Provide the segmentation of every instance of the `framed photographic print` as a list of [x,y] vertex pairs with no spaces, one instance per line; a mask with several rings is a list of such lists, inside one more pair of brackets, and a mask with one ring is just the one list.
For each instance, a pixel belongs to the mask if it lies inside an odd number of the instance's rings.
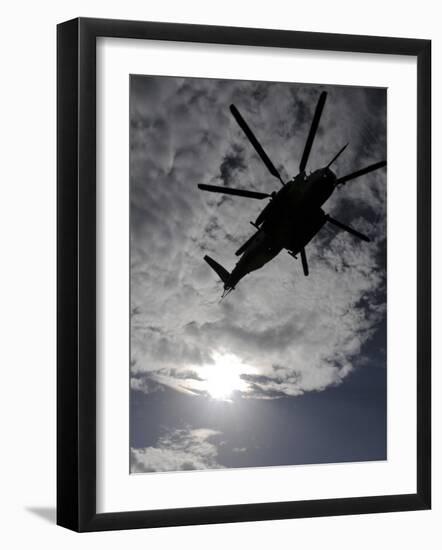
[[430,386],[430,42],[424,40],[79,18],[58,25],[58,425],[57,524],[74,530],[90,531],[427,509],[431,506]]

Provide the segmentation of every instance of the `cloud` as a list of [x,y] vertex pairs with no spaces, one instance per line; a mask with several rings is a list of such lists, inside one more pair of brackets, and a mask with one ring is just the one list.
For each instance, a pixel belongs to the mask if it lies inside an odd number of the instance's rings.
[[193,429],[188,427],[183,429],[178,429],[168,433],[160,438],[155,446],[147,447],[139,449],[131,448],[131,473],[141,473],[163,471],[196,470],[223,468],[217,461],[218,450],[214,441],[221,432],[205,428]]
[[244,161],[244,153],[243,148],[239,147],[238,145],[234,145],[231,152],[227,153],[224,157],[221,163],[220,168],[220,177],[224,185],[228,186],[234,183],[234,179],[238,172],[245,171],[246,169],[246,165]]
[[[209,253],[230,271],[237,259],[233,253],[252,234],[248,220],[255,219],[263,205],[260,201],[200,192],[196,185],[200,182],[254,189],[269,193],[280,184],[272,178],[229,113],[228,105],[234,101],[285,178],[296,174],[320,86],[314,86],[153,77],[131,77],[131,317],[132,389],[149,393],[165,386],[193,395],[206,394],[200,368],[214,365],[217,354],[237,356],[244,366],[241,390],[242,397],[267,399],[318,391],[342,382],[360,358],[361,350],[385,316],[385,263],[381,253],[385,244],[386,191],[384,174],[379,170],[349,183],[334,194],[325,206],[326,212],[368,234],[372,242],[367,244],[326,225],[307,247],[311,276],[304,278],[300,263],[283,252],[261,270],[247,276],[227,298],[220,303],[221,284],[202,258]],[[385,158],[385,91],[329,86],[327,102],[309,162],[309,170],[325,164],[346,141],[351,143],[334,167],[339,176]]]
[[132,391],[138,391],[142,392],[146,394],[150,394],[155,392],[164,390],[164,385],[154,380],[144,376],[139,377],[135,376],[131,376],[130,383],[130,387]]

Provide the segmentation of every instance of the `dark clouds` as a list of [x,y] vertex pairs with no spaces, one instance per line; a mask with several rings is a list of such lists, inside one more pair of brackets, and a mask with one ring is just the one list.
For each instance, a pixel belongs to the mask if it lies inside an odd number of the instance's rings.
[[238,176],[238,172],[244,171],[248,168],[245,163],[244,149],[237,145],[234,145],[231,152],[227,153],[223,159],[220,166],[220,177],[224,184],[224,185],[228,186],[232,184],[236,180],[236,176]]
[[[333,168],[339,176],[386,158],[386,90],[238,81],[132,76],[130,85],[131,279],[131,387],[134,392],[156,393],[167,387],[191,396],[210,396],[210,380],[219,365],[230,368],[222,358],[235,358],[229,383],[242,398],[266,400],[300,395],[338,386],[361,360],[361,351],[385,319],[386,171],[374,172],[347,184],[333,195],[323,209],[370,236],[371,243],[364,243],[332,227],[324,227],[307,248],[311,276],[304,278],[299,263],[283,252],[261,270],[246,277],[232,294],[220,303],[221,284],[202,258],[209,253],[230,271],[237,260],[233,253],[253,233],[248,221],[256,218],[264,202],[199,192],[197,183],[235,186],[267,192],[278,189],[278,182],[272,178],[229,113],[229,104],[235,103],[286,180],[296,174],[318,95],[325,88],[329,93],[307,170],[323,167],[346,142],[349,146]],[[218,467],[209,432],[195,434],[188,426],[188,439],[197,438],[208,454],[189,458],[171,434],[145,449],[133,449],[134,471],[152,470],[160,459],[180,469],[184,463],[198,467]]]

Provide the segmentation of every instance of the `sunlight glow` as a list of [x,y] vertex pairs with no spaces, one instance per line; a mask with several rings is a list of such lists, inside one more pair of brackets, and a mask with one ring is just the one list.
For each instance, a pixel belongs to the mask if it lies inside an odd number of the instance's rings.
[[236,391],[247,392],[248,383],[241,378],[241,374],[252,371],[251,368],[243,364],[239,358],[233,354],[223,354],[215,351],[212,356],[214,363],[206,365],[200,368],[199,373],[204,380],[203,385],[204,390],[213,398],[219,400],[230,401],[232,394]]

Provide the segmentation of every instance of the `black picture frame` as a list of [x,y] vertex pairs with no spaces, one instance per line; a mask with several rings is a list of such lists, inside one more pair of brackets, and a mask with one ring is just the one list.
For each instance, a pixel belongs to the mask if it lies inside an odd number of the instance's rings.
[[[169,526],[402,511],[430,509],[431,504],[431,336],[430,331],[431,269],[430,248],[431,206],[431,40],[334,34],[148,22],[80,18],[62,23],[57,27],[57,178],[58,182],[57,303],[57,524],[79,532]],[[416,57],[417,61],[417,422],[417,492],[413,494],[235,505],[109,513],[96,513],[96,205],[96,37],[110,37],[220,44],[293,48],[343,52],[390,54]]]

